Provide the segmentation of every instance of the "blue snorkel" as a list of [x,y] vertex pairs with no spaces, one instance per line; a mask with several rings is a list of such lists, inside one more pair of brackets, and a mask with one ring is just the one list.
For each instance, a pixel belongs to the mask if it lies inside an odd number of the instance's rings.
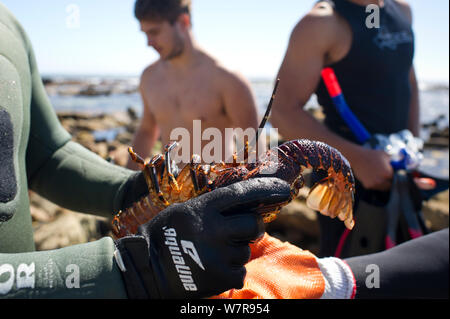
[[357,139],[359,143],[364,144],[368,142],[372,137],[370,133],[366,129],[354,114],[349,107],[342,92],[341,88],[338,81],[333,69],[329,68],[325,68],[322,72],[322,77],[324,81],[331,98],[337,110],[342,118],[346,123],[353,133]]
[[[421,158],[421,154],[416,146],[413,151],[407,149],[406,146],[406,141],[410,141],[414,138],[410,132],[406,130],[388,137],[378,135],[372,136],[354,114],[351,110],[346,101],[336,76],[332,68],[325,68],[322,72],[322,77],[336,109],[342,118],[346,123],[358,141],[362,145],[368,145],[374,149],[383,149],[391,155],[391,165],[395,171],[402,170],[409,170],[417,167]],[[392,148],[390,142],[395,141],[399,145],[403,145],[404,147],[397,147],[394,151]]]

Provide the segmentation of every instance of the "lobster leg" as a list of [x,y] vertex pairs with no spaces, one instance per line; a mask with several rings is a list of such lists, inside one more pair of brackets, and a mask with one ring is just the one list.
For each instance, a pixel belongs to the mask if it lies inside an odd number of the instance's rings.
[[152,159],[148,165],[146,165],[146,168],[151,180],[154,189],[157,194],[158,197],[165,206],[169,206],[169,205],[168,201],[164,198],[163,193],[161,192],[158,180],[155,165],[163,159],[162,155],[157,155],[152,158]]
[[197,169],[200,164],[200,158],[198,155],[194,154],[191,159],[190,164],[190,174],[191,178],[194,188],[195,193],[198,194],[200,191],[199,184],[197,176]]
[[128,151],[133,161],[138,164],[141,168],[143,170],[145,179],[150,193],[151,189],[150,185],[153,185],[155,188],[155,184],[152,179],[152,173],[144,159],[141,157],[136,153],[134,151],[132,147],[128,147]]
[[130,147],[129,146],[128,151],[133,161],[137,163],[137,164],[141,166],[141,168],[144,168],[146,164],[144,159],[141,157],[136,153],[134,151],[132,147]]
[[165,165],[166,167],[169,180],[174,186],[176,191],[179,191],[180,189],[173,173],[174,171],[172,165],[170,154],[170,153],[174,148],[178,146],[178,142],[173,142],[171,143],[165,147]]
[[248,140],[245,142],[244,153],[244,161],[246,162],[248,159],[249,152],[250,148]]

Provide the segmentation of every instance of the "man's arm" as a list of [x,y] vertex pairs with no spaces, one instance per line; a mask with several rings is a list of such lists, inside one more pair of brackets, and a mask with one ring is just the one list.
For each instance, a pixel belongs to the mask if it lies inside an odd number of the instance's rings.
[[340,137],[329,130],[303,109],[303,107],[314,92],[320,80],[321,70],[328,64],[336,61],[330,61],[330,54],[338,37],[339,28],[338,18],[327,10],[315,8],[299,22],[292,33],[287,51],[279,72],[280,83],[278,92],[273,106],[272,119],[273,126],[279,129],[281,135],[286,139],[292,139],[305,138],[324,142],[340,150],[349,160],[356,175],[366,188],[384,190],[389,188],[392,175],[389,156],[382,151],[366,149],[356,144],[350,142]]
[[[24,45],[28,51],[31,77],[30,126],[29,136],[26,154],[26,166],[29,188],[35,191],[42,196],[63,207],[76,211],[109,217],[115,212],[123,208],[123,200],[136,173],[119,166],[111,164],[96,154],[83,147],[79,144],[71,141],[71,137],[61,125],[45,91],[31,44],[26,36],[23,37]],[[140,193],[136,194],[135,201],[139,198]]]
[[[413,134],[413,135],[418,137],[420,134],[420,108],[419,89],[414,66],[412,66],[410,71],[409,78],[410,85],[411,89],[411,93],[410,110],[408,122],[408,128]],[[402,0],[396,0],[397,4],[399,5],[410,25],[414,24],[413,23],[413,15],[412,10],[410,6],[406,1]]]
[[[287,242],[283,242],[271,236],[266,233],[263,238],[251,245],[251,257],[246,266],[247,273],[245,279],[244,288],[230,290],[215,298],[250,299],[351,299],[355,298],[360,299],[413,298],[417,299],[448,298],[449,260],[449,228],[403,243],[391,249],[374,254],[353,257],[345,260],[333,257],[318,258],[309,252]],[[272,262],[277,259],[277,263]]]
[[[322,36],[318,37],[321,31],[326,25],[328,17],[324,17],[308,14],[297,25],[292,32],[286,53],[278,74],[280,81],[277,95],[273,105],[271,121],[279,130],[283,137],[290,140],[302,137],[304,138],[328,140],[333,139],[333,134],[317,121],[307,112],[302,108],[306,103],[314,92],[320,79],[320,74],[325,64],[325,54],[329,49],[330,45],[325,37],[326,33],[324,31]],[[344,142],[337,140],[338,145]]]
[[[414,136],[420,136],[420,104],[418,83],[417,81],[416,74],[414,66],[412,66],[410,72],[409,78],[411,89],[411,94],[410,111],[409,116],[408,129],[412,132]],[[407,18],[411,26],[413,22],[413,16],[411,8],[407,2],[403,1],[398,1],[404,11]]]
[[249,128],[257,129],[259,124],[258,119],[258,112],[254,96],[251,89],[250,83],[245,78],[238,74],[227,71],[224,71],[220,81],[220,86],[222,89],[222,96],[225,109],[231,120],[232,128],[242,128],[244,131]]
[[[429,298],[437,299],[448,298],[449,290],[449,228],[442,230],[405,242],[393,248],[379,253],[353,257],[345,260],[350,267],[355,277],[356,283],[356,298],[363,299],[410,298]],[[379,282],[377,286],[367,285],[367,282],[374,282],[370,279],[375,279]],[[379,277],[373,277],[376,271]]]
[[[156,142],[160,134],[154,115],[151,110],[145,94],[145,83],[148,77],[148,68],[143,74],[141,78],[140,89],[140,93],[142,98],[143,104],[143,113],[140,125],[137,130],[134,137],[132,144],[134,151],[138,154],[144,156],[148,156]],[[135,162],[129,159],[127,164],[127,168],[135,170],[139,170],[140,169]]]
[[419,90],[416,76],[414,67],[412,67],[410,73],[411,96],[410,108],[408,128],[413,134],[414,136],[418,137],[420,134],[420,109]]
[[111,238],[106,237],[97,241],[63,248],[55,250],[10,254],[0,254],[0,275],[8,280],[0,281],[0,299],[7,298],[17,298],[21,299],[30,298],[42,299],[53,298],[59,299],[74,298],[92,298],[121,299],[128,298],[120,270],[114,258],[115,245]]

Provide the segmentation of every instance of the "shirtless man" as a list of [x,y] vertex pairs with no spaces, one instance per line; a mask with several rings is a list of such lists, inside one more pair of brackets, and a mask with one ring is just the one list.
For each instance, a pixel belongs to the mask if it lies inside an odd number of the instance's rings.
[[[194,154],[194,120],[200,120],[202,131],[208,128],[217,128],[222,134],[222,152],[221,160],[226,160],[225,154],[233,154],[233,144],[225,140],[225,128],[241,128],[245,131],[248,128],[256,129],[258,125],[258,115],[255,101],[248,82],[242,77],[225,69],[222,65],[207,53],[195,42],[191,29],[190,0],[137,0],[135,7],[135,16],[139,20],[141,29],[147,37],[149,45],[158,52],[160,59],[145,69],[141,77],[140,88],[144,106],[143,117],[133,142],[134,148],[137,153],[148,156],[157,139],[161,138],[163,146],[169,143],[172,130],[176,128],[185,128],[191,135],[189,154]],[[138,168],[129,160],[128,167],[134,169]],[[200,143],[202,149],[209,141],[205,140]]]
[[[393,172],[390,162],[390,158],[384,151],[367,149],[358,143],[336,111],[321,79],[321,70],[328,66],[334,69],[348,103],[359,119],[371,134],[389,134],[408,129],[415,135],[419,135],[419,109],[418,88],[413,65],[414,45],[414,38],[411,26],[412,16],[410,6],[402,0],[325,0],[317,3],[310,12],[301,19],[292,32],[288,48],[278,74],[281,81],[273,108],[271,120],[274,127],[278,127],[283,138],[288,140],[301,137],[324,142],[340,150],[350,162],[358,180],[370,196],[375,193],[385,199],[390,188]],[[323,125],[302,109],[313,93],[317,94],[319,103],[323,106],[326,118]],[[371,11],[366,12],[366,5],[375,4],[380,8],[380,28],[369,28],[366,21],[373,22],[370,18]],[[357,191],[357,196],[361,197],[362,191]],[[335,253],[330,250],[325,253]]]

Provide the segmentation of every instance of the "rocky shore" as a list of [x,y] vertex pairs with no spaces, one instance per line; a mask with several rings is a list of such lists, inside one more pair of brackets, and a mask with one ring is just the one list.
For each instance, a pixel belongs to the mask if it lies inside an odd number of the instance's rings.
[[138,91],[138,86],[137,79],[131,78],[127,80],[114,78],[92,78],[88,79],[82,78],[75,78],[71,79],[63,78],[55,78],[50,77],[42,79],[45,86],[46,90],[49,95],[74,96],[86,96],[90,97],[101,96],[106,96],[116,94],[131,94]]
[[[37,249],[42,250],[54,249],[95,240],[110,234],[110,220],[67,210],[49,202],[30,190],[31,211]],[[74,140],[107,160],[125,167],[128,157],[127,147],[131,144],[132,138],[139,121],[134,110],[130,109],[126,112],[120,112],[109,114],[90,115],[71,113],[59,113],[58,116],[65,129],[72,134]],[[314,253],[318,252],[319,244],[318,240],[319,228],[316,213],[306,206],[305,199],[309,189],[305,187],[301,190],[299,198],[294,201],[283,209],[277,220],[268,225],[267,231],[277,237],[295,244]],[[423,213],[428,227],[433,231],[448,227],[449,221],[449,191],[441,193],[424,204]],[[438,129],[437,125],[430,124],[429,128],[432,133],[426,147],[448,148],[448,128]],[[157,145],[154,150],[155,154],[162,145]]]

